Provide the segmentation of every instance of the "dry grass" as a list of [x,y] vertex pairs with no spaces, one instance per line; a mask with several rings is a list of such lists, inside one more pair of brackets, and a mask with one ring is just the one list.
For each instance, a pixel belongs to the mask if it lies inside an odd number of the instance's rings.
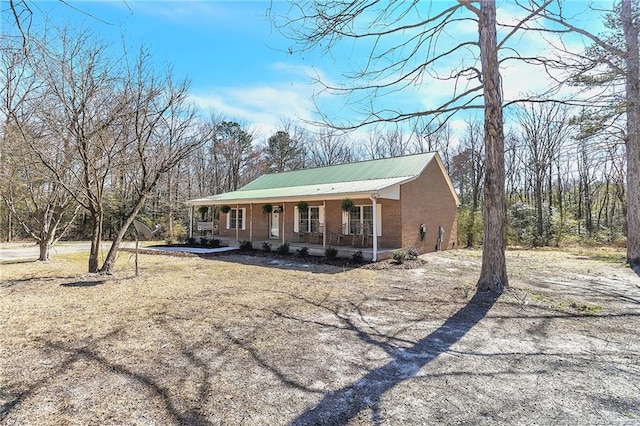
[[[317,265],[301,265],[297,268],[271,266],[265,258],[227,257],[216,260],[162,256],[140,256],[141,274],[135,278],[129,253],[122,253],[114,277],[86,275],[86,255],[65,255],[48,264],[32,262],[2,265],[0,328],[0,422],[19,424],[282,424],[290,422],[333,392],[344,391],[375,370],[399,361],[398,354],[441,328],[444,321],[463,308],[473,294],[460,290],[476,280],[479,266],[477,252],[455,251],[426,257],[425,267],[417,270],[346,269]],[[424,403],[447,404],[423,392],[454,387],[462,401],[487,385],[464,379],[467,389],[452,375],[444,382],[458,356],[444,350],[434,351],[430,385],[424,387],[423,378],[397,382],[382,401],[370,401],[370,407],[346,418],[356,424],[436,421],[442,413]],[[520,291],[546,295],[544,301],[527,313],[507,294],[491,310],[498,315],[513,315],[514,337],[522,338],[519,321],[536,321],[548,300],[559,297],[553,289],[536,287],[529,281],[532,272],[558,257],[558,252],[513,252],[510,257],[518,260],[511,284]],[[548,308],[570,316],[591,302],[607,313],[625,307],[568,293],[561,298],[573,302]],[[473,341],[471,351],[479,353],[491,350],[482,346],[495,325],[489,317],[476,327],[480,341]],[[640,394],[637,386],[615,396],[626,401]],[[467,420],[479,419],[481,408],[469,403]],[[599,259],[582,259],[591,267],[616,267]],[[467,376],[479,368],[465,362],[455,368]],[[626,407],[618,415],[639,416],[639,410]],[[619,274],[634,274],[620,266]],[[453,345],[468,345],[458,337]],[[564,253],[568,258],[585,254]],[[514,417],[493,418],[509,422]],[[608,339],[625,341],[623,335]],[[482,362],[472,356],[467,362]],[[565,273],[575,275],[580,268]]]

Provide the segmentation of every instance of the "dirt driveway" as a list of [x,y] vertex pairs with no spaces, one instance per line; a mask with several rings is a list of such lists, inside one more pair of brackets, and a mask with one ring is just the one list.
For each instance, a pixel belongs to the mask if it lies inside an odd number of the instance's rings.
[[419,268],[349,269],[299,262],[267,262],[264,258],[234,255],[213,259],[142,256],[142,275],[133,278],[130,263],[123,255],[116,277],[87,276],[74,271],[83,260],[59,260],[48,266],[33,263],[4,265],[0,292],[0,424],[182,424],[215,425],[342,424],[365,425],[454,424],[640,424],[640,277],[622,264],[620,252],[513,251],[508,253],[511,289],[496,300],[472,291],[481,264],[478,251],[458,250],[423,256]]

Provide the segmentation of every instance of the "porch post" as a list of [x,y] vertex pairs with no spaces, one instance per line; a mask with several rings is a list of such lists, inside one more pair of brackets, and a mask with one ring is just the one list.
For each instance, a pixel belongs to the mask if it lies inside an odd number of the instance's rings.
[[[236,229],[236,241],[239,241],[239,204],[236,204],[236,221],[235,225]],[[243,222],[246,218],[243,217]]]
[[286,207],[285,209],[286,204],[283,200],[282,209],[282,244],[286,243],[285,242],[285,213]]
[[212,239],[214,239],[216,234],[215,233],[215,207],[217,207],[213,205],[209,206],[209,207],[211,215],[212,236]]
[[372,194],[369,198],[371,199],[372,203],[373,216],[372,231],[373,238],[372,243],[373,248],[372,257],[372,261],[375,262],[377,261],[377,251],[378,247],[377,234],[377,223],[379,219],[377,216],[377,201]]
[[193,219],[194,207],[192,204],[189,209],[189,238],[193,238]]
[[252,242],[253,242],[252,234],[253,220],[253,203],[250,203],[250,214],[249,233],[249,241]]

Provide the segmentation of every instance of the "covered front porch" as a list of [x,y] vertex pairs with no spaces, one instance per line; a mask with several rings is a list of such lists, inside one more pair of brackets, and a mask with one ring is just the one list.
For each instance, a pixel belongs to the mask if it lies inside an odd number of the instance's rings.
[[[236,199],[234,204],[225,199],[221,200],[203,199],[190,201],[190,213],[189,236],[194,238],[203,237],[215,238],[236,246],[243,241],[250,241],[254,249],[261,249],[265,243],[270,245],[274,250],[282,244],[289,243],[291,252],[306,246],[311,255],[324,256],[327,248],[331,247],[337,250],[339,257],[351,257],[354,253],[361,252],[365,260],[378,261],[381,255],[386,258],[391,251],[401,246],[395,239],[382,237],[382,200],[377,193],[357,194],[356,192],[333,197],[292,197],[288,199]],[[346,198],[353,204],[347,211],[342,205]],[[206,213],[203,209],[210,208]]]
[[[362,254],[363,261],[373,261],[374,257],[373,247],[361,247],[343,244],[341,245],[333,245],[325,244],[305,240],[301,241],[286,241],[289,245],[289,253],[296,254],[301,248],[306,247],[310,256],[324,257],[326,248],[331,247],[337,250],[337,257],[351,259],[359,250]],[[251,243],[254,250],[263,250],[265,244],[269,244],[272,252],[275,252],[279,246],[283,244],[282,240],[266,239],[256,239]],[[216,235],[212,237],[220,240],[221,244],[230,247],[239,247],[239,241],[234,238]],[[392,252],[399,248],[378,248],[376,255],[378,260],[388,259],[392,256]],[[202,237],[206,239],[211,237]]]

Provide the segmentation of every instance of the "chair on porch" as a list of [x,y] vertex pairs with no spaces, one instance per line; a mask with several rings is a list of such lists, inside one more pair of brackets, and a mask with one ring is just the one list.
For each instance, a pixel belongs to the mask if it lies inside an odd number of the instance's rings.
[[323,242],[323,233],[324,235],[323,228],[323,224],[319,224],[317,229],[314,233],[312,229],[312,231],[309,235],[309,243],[314,244],[322,244]]
[[309,239],[309,234],[305,232],[293,232],[292,235],[292,242],[302,243],[303,242],[307,242]]
[[344,224],[330,232],[329,237],[329,245],[343,245],[345,244],[345,240],[347,236],[344,232]]
[[367,247],[372,246],[373,241],[373,237],[370,226],[365,225],[361,227],[361,232],[353,235],[353,239],[352,246],[357,247]]

